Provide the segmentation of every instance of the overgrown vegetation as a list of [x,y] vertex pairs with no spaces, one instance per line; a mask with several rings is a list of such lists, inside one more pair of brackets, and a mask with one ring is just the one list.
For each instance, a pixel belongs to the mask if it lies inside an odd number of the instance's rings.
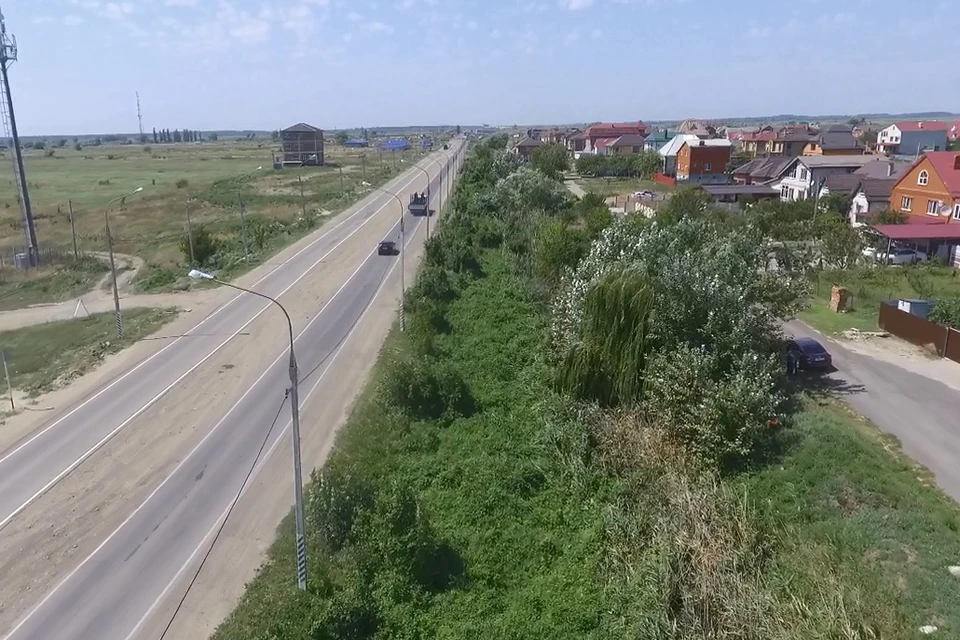
[[0,345],[5,350],[13,387],[33,396],[58,388],[94,369],[106,356],[117,352],[151,334],[176,317],[176,310],[139,308],[125,311],[123,317],[124,327],[123,338],[117,339],[114,313],[103,313],[77,319],[46,323],[0,333]]
[[87,293],[93,289],[97,281],[107,273],[106,264],[99,258],[82,256],[76,261],[71,260],[65,264],[29,272],[7,268],[0,272],[0,311],[4,311],[26,307],[35,304],[66,301]]
[[307,489],[311,580],[305,594],[294,591],[290,522],[239,606],[214,637],[220,640],[458,638],[857,639],[903,638],[931,620],[947,631],[960,629],[952,601],[960,586],[942,567],[960,551],[952,532],[960,523],[953,505],[916,481],[914,470],[874,441],[874,434],[828,404],[822,408],[798,395],[781,377],[778,325],[804,299],[807,267],[768,269],[769,237],[758,227],[718,218],[693,195],[676,200],[658,220],[612,219],[595,197],[572,203],[556,181],[483,144],[465,164],[451,212],[428,244],[420,275],[407,295],[408,330],[390,337],[375,375],[326,464]]

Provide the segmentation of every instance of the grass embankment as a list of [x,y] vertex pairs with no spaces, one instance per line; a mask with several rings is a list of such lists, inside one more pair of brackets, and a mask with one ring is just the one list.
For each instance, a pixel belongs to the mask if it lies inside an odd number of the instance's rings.
[[0,333],[0,348],[5,350],[13,386],[33,397],[64,385],[92,370],[108,355],[115,353],[151,334],[176,317],[176,310],[154,309],[131,309],[123,314],[123,338],[117,339],[114,313],[97,314],[87,317],[32,326]]
[[[135,281],[139,291],[156,291],[180,288],[187,284],[183,275],[188,258],[180,244],[186,230],[186,206],[190,209],[193,225],[205,225],[221,242],[217,264],[206,267],[224,269],[228,278],[261,263],[272,254],[324,222],[326,212],[336,213],[370,192],[361,182],[366,181],[378,187],[407,168],[399,161],[414,162],[425,154],[419,148],[396,154],[380,154],[377,149],[349,149],[333,144],[326,145],[326,166],[273,170],[271,155],[279,144],[269,140],[235,140],[202,143],[87,146],[78,151],[70,144],[62,148],[26,151],[25,160],[38,237],[42,247],[71,251],[70,205],[71,201],[80,251],[105,251],[104,208],[110,200],[141,187],[143,191],[111,206],[109,214],[116,252],[142,257],[147,263]],[[0,249],[4,254],[23,244],[19,206],[13,180],[0,181]],[[244,197],[252,259],[244,262],[238,210],[238,190]]]
[[[836,333],[853,328],[868,331],[878,330],[879,304],[884,300],[903,298],[940,299],[960,299],[960,280],[955,269],[946,266],[926,265],[915,265],[906,267],[884,266],[859,267],[842,271],[825,271],[819,275],[819,282],[814,281],[811,287],[811,298],[809,307],[800,314],[800,318],[825,333]],[[840,314],[830,311],[828,306],[833,283],[847,288],[853,296],[853,311]]]
[[[638,442],[635,458],[616,435],[616,421],[568,412],[548,387],[540,359],[545,319],[523,284],[497,256],[486,256],[485,277],[463,288],[444,316],[449,325],[434,340],[446,366],[466,383],[475,412],[453,418],[413,419],[394,404],[387,390],[391,376],[403,376],[410,346],[403,335],[392,335],[373,381],[355,409],[328,465],[336,476],[360,479],[369,486],[409,490],[444,555],[433,566],[448,571],[443,588],[430,590],[396,577],[377,576],[365,584],[358,557],[383,550],[379,540],[363,553],[349,545],[330,556],[311,525],[311,592],[299,597],[292,586],[291,525],[287,521],[265,567],[249,587],[239,607],[215,636],[219,640],[252,638],[493,637],[610,638],[629,632],[645,637],[699,637],[666,633],[671,587],[703,589],[694,595],[718,624],[750,638],[795,637],[852,627],[844,637],[909,637],[922,623],[960,631],[960,615],[952,605],[960,595],[960,583],[946,568],[960,561],[957,507],[931,487],[868,426],[835,407],[809,403],[793,422],[784,456],[759,470],[722,480],[686,479],[670,466],[670,452],[648,441]],[[364,610],[376,634],[310,635],[314,623],[346,625]],[[792,632],[768,618],[774,614],[804,625]]]
[[72,299],[91,291],[95,285],[107,272],[107,268],[103,261],[90,257],[82,257],[79,261],[38,271],[20,271],[6,268],[0,274],[0,312],[45,303],[54,303]]

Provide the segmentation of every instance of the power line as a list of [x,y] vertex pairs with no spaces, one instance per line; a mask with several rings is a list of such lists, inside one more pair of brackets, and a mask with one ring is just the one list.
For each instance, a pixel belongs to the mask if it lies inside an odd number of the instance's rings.
[[256,456],[241,485],[229,507],[227,513],[217,531],[184,593],[160,637],[160,640],[164,640],[182,606],[200,574],[205,563],[209,557],[214,547],[251,477],[282,412],[283,407],[290,394],[288,389],[278,408],[275,416],[261,444]]

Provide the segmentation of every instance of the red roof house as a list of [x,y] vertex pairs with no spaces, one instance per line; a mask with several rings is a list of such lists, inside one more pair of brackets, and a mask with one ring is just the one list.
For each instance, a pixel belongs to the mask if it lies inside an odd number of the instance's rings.
[[611,141],[628,134],[636,134],[646,137],[646,125],[641,121],[625,123],[600,123],[589,126],[584,132],[587,140],[585,150],[587,153],[594,153],[597,147],[597,142],[605,139]]

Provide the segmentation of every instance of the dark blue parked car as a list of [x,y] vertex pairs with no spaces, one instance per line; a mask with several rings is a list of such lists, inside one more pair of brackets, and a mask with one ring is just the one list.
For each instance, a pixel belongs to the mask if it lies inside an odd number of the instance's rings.
[[816,340],[812,338],[796,338],[786,342],[787,359],[794,358],[798,364],[798,369],[807,371],[814,370],[824,371],[832,369],[832,358],[828,351]]

